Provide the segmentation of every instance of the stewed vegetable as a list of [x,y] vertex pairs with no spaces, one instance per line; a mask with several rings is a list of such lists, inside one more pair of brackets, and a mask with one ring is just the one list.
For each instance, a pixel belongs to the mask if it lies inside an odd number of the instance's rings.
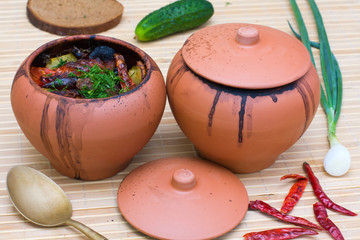
[[32,66],[30,71],[33,79],[37,84],[43,88],[47,88],[51,92],[68,97],[79,98],[104,98],[114,96],[128,91],[140,84],[146,73],[146,69],[143,62],[139,61],[128,71],[124,56],[107,46],[98,46],[92,50],[88,49],[80,49],[74,46],[59,56],[55,57],[49,59],[44,67]]

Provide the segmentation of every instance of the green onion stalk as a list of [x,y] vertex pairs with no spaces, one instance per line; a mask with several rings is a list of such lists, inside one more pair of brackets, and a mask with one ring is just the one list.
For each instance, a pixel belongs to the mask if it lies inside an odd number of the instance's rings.
[[325,171],[332,176],[340,176],[345,174],[350,169],[351,157],[347,148],[341,144],[336,135],[336,127],[340,114],[341,110],[343,89],[342,84],[342,76],[338,62],[331,50],[326,32],[320,12],[314,0],[308,0],[312,12],[315,20],[319,38],[319,42],[310,41],[306,27],[299,9],[296,0],[290,0],[291,6],[295,16],[299,29],[299,33],[296,32],[289,22],[289,26],[296,37],[301,40],[310,53],[311,59],[315,67],[316,67],[312,51],[312,47],[319,49],[320,55],[321,70],[323,81],[321,85],[321,95],[320,102],[326,114],[328,130],[328,139],[330,144],[330,148],[325,157],[323,162]]

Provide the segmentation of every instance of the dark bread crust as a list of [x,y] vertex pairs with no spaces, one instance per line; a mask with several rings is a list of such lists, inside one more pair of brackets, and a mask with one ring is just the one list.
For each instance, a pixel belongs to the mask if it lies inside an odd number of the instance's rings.
[[[105,22],[97,24],[92,24],[89,22],[88,26],[74,27],[76,26],[63,26],[57,25],[48,21],[45,21],[42,17],[37,15],[35,11],[32,10],[31,5],[32,0],[28,0],[26,9],[27,11],[27,16],[30,22],[36,27],[47,32],[54,34],[63,36],[68,35],[94,34],[96,33],[103,32],[112,28],[119,24],[122,16],[123,11],[123,7],[121,3],[117,2],[119,4],[121,11],[115,16],[111,19]],[[57,15],[58,13],[53,12]],[[113,1],[115,0],[108,0]]]

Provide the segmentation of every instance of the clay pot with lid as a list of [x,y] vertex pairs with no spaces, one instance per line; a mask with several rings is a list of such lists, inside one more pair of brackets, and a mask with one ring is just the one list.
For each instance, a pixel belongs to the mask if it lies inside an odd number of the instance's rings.
[[[47,43],[40,47],[28,56],[19,68],[14,78],[11,91],[11,103],[15,117],[24,134],[33,146],[50,161],[51,165],[60,173],[72,178],[87,180],[93,180],[102,179],[113,176],[126,167],[134,156],[141,150],[150,139],[158,127],[165,107],[166,95],[164,79],[157,65],[150,56],[140,49],[126,42],[113,38],[102,36],[79,35],[62,38]],[[107,98],[88,99],[70,98],[54,94],[40,87],[30,76],[30,66],[39,64],[41,56],[45,54],[52,56],[59,54],[64,50],[75,46],[79,48],[87,49],[92,46],[104,45],[113,48],[117,53],[121,53],[124,57],[128,68],[140,59],[144,64],[147,72],[141,83],[133,89],[123,94]]]
[[268,167],[274,163],[278,156],[289,148],[304,134],[311,122],[318,108],[320,97],[320,82],[315,68],[312,64],[309,53],[302,43],[290,35],[279,30],[261,25],[235,23],[211,26],[200,30],[190,36],[175,56],[170,65],[166,81],[168,98],[174,116],[181,129],[194,145],[200,156],[206,159],[222,164],[234,172],[239,173],[246,173],[258,171]]

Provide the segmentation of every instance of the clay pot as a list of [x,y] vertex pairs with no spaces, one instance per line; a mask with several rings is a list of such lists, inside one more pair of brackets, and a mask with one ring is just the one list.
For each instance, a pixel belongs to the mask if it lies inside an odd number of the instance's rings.
[[[102,36],[90,36],[82,35],[62,38],[48,43],[42,46],[29,55],[19,68],[15,76],[11,91],[11,102],[14,114],[23,132],[33,146],[48,159],[53,167],[62,174],[76,179],[93,180],[106,178],[114,175],[126,167],[134,156],[138,153],[151,138],[158,126],[164,110],[166,98],[165,85],[163,77],[156,63],[142,50],[130,44],[120,40]],[[147,72],[146,76],[142,83],[132,90],[121,95],[108,98],[96,99],[77,99],[60,96],[39,87],[30,77],[30,66],[38,63],[44,54],[58,54],[63,50],[71,48],[74,44],[78,47],[87,49],[92,45],[106,45],[124,55],[127,65],[132,65],[137,60],[142,60],[145,65]]]
[[188,239],[214,239],[230,231],[238,225],[245,216],[248,208],[248,194],[242,182],[230,171],[220,165],[196,158],[181,158],[175,157],[155,160],[142,165],[131,172],[120,185],[117,197],[119,209],[126,220],[138,230],[157,239]]
[[279,155],[292,146],[304,133],[313,119],[319,104],[320,96],[320,82],[315,68],[312,64],[309,53],[302,43],[290,35],[269,27],[250,24],[223,24],[202,29],[190,36],[173,59],[167,75],[167,90],[168,98],[173,114],[181,129],[195,146],[200,156],[221,164],[238,173],[247,173],[261,170],[272,165]]

